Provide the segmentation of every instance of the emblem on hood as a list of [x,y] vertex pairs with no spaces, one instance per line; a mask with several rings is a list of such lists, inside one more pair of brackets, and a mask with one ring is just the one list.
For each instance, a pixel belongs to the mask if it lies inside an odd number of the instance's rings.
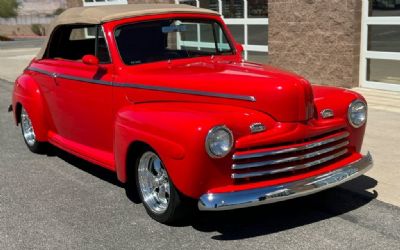
[[333,110],[329,109],[325,109],[320,112],[320,113],[323,119],[326,119],[334,117],[334,113]]
[[255,123],[254,123],[250,125],[250,129],[251,133],[257,133],[265,131],[266,129],[265,125],[259,122]]

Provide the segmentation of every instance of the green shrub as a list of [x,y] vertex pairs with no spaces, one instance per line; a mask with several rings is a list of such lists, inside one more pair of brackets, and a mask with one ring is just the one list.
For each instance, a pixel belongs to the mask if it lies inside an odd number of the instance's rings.
[[0,0],[0,17],[7,18],[16,17],[18,13],[17,12],[19,3],[15,0]]
[[61,13],[65,11],[65,9],[61,8],[56,9],[53,13],[53,15],[60,15]]
[[32,32],[37,35],[40,36],[44,36],[46,35],[46,31],[44,26],[40,24],[32,24],[31,27]]
[[14,39],[8,38],[10,37],[0,35],[0,41],[11,41]]

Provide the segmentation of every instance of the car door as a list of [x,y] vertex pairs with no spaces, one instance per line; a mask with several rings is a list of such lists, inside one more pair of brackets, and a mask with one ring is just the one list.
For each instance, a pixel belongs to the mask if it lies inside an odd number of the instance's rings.
[[[66,26],[61,29],[59,34],[54,34],[54,47],[50,46],[48,56],[43,62],[52,73],[54,86],[47,88],[52,90],[47,97],[50,111],[55,129],[55,141],[70,150],[92,159],[97,160],[100,164],[108,166],[112,165],[113,137],[112,112],[112,91],[113,69],[108,52],[107,45],[100,25],[96,26],[74,25],[76,26]],[[92,59],[99,59],[99,64],[94,60],[88,62],[81,59],[86,55],[90,55]]]

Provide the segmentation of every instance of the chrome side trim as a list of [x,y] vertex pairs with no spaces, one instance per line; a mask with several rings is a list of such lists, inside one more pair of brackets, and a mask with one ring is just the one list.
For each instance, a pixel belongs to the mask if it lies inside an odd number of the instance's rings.
[[118,87],[122,87],[133,88],[149,90],[158,91],[169,92],[181,94],[197,95],[202,96],[221,98],[229,99],[233,99],[246,101],[255,102],[256,100],[254,96],[248,96],[229,94],[219,93],[204,91],[191,90],[187,89],[174,88],[158,86],[154,86],[132,83],[114,83],[114,86]]
[[203,211],[216,211],[229,210],[254,206],[278,202],[316,193],[326,189],[334,187],[353,179],[367,172],[373,166],[373,161],[369,152],[367,155],[356,161],[336,170],[302,180],[286,183],[279,185],[265,187],[256,189],[252,189],[234,192],[220,193],[208,193],[201,196],[198,202],[198,208]]
[[313,148],[328,144],[345,138],[349,136],[351,134],[350,133],[346,131],[347,132],[343,132],[336,136],[329,138],[325,140],[323,139],[320,141],[315,142],[308,144],[296,147],[280,149],[278,150],[268,150],[260,152],[255,153],[243,154],[239,155],[235,153],[232,157],[233,160],[240,160],[244,159],[257,158],[267,156],[294,152]]
[[292,166],[280,168],[272,169],[270,170],[253,172],[240,174],[234,173],[231,176],[232,179],[241,179],[245,178],[256,177],[274,174],[286,172],[295,170],[299,170],[315,166],[329,161],[339,157],[347,153],[349,149],[345,149],[341,151],[338,152],[338,153],[316,160],[308,163]]
[[63,74],[57,74],[57,78],[68,79],[66,80],[82,81],[87,83],[96,84],[102,85],[111,86],[114,84],[111,82],[100,80],[92,79],[77,77],[69,75]]
[[100,80],[85,78],[72,76],[70,75],[56,73],[47,71],[33,67],[29,67],[26,69],[36,72],[41,73],[54,78],[61,78],[65,79],[70,80],[80,81],[93,84],[97,84],[101,85],[112,86],[113,84],[112,82]]
[[55,73],[44,70],[38,68],[32,67],[28,66],[30,67],[28,67],[24,70],[28,70],[33,71],[39,73],[41,73],[48,76],[53,77]]
[[212,97],[219,98],[232,99],[246,101],[255,102],[256,100],[255,96],[250,96],[231,94],[220,93],[204,91],[168,87],[147,85],[143,84],[131,83],[124,83],[112,82],[94,79],[78,77],[70,75],[62,74],[55,73],[33,67],[28,67],[27,70],[29,70],[47,75],[51,77],[55,77],[60,78],[85,82],[88,83],[104,85],[109,86],[130,88],[141,89],[155,91],[169,92],[173,93],[193,95]]
[[262,161],[258,162],[239,164],[234,164],[232,165],[232,169],[236,170],[254,168],[265,166],[278,164],[291,162],[301,160],[312,158],[321,155],[338,149],[348,145],[350,141],[345,141],[343,142],[338,144],[331,147],[308,153],[301,155],[290,157],[273,160]]

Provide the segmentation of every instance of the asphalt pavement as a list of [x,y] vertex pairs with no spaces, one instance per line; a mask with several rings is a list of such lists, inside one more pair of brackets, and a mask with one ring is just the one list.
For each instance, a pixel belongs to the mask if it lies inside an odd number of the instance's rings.
[[353,181],[353,185],[359,187],[357,192],[339,187],[312,196],[300,198],[290,201],[253,208],[219,213],[198,213],[176,226],[167,226],[160,224],[149,218],[141,204],[137,204],[128,199],[123,186],[117,180],[113,173],[103,169],[55,148],[50,148],[49,153],[45,155],[33,155],[25,146],[18,127],[14,126],[11,114],[6,112],[11,99],[12,83],[0,80],[0,249],[187,249],[398,249],[400,245],[400,208],[377,200],[375,194],[363,190],[371,189],[378,183],[375,179],[363,176]]
[[364,176],[342,186],[312,196],[256,208],[217,213],[198,213],[175,227],[162,225],[149,218],[141,204],[137,204],[128,199],[123,186],[117,180],[114,174],[95,165],[86,162],[56,148],[50,148],[47,155],[36,155],[29,152],[22,139],[19,127],[14,126],[11,114],[6,112],[11,98],[12,82],[37,52],[40,39],[0,43],[0,78],[9,80],[0,82],[0,249],[177,249],[267,249],[399,249],[400,243],[400,185],[398,181],[400,177],[398,142],[400,138],[398,127],[400,120],[400,94],[394,93],[356,89],[366,96],[370,106],[369,118],[363,151],[371,150],[375,160],[375,167]]

